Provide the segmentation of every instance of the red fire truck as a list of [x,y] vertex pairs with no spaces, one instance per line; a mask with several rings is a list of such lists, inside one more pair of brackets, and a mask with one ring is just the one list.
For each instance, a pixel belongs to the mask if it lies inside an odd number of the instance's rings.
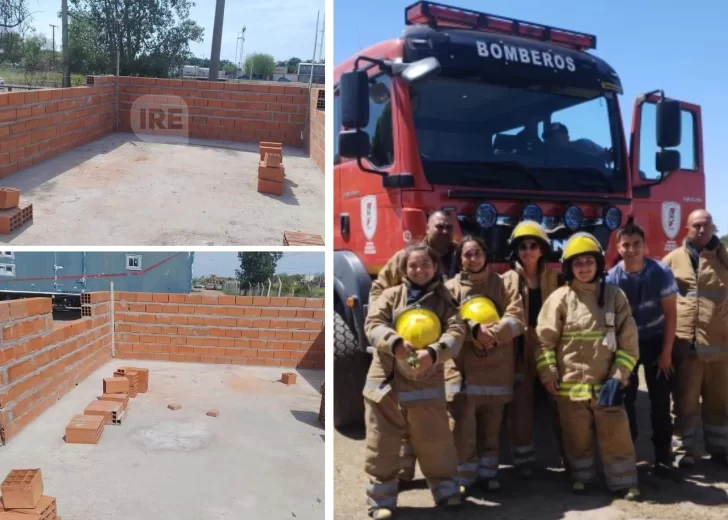
[[506,243],[515,225],[524,218],[542,222],[555,248],[551,262],[557,262],[565,241],[577,230],[592,232],[602,243],[611,262],[616,257],[614,231],[631,218],[647,231],[649,255],[660,258],[681,243],[688,212],[704,206],[704,180],[700,106],[667,98],[660,89],[638,96],[634,105],[629,147],[620,112],[621,81],[615,70],[591,52],[596,49],[596,36],[429,2],[418,2],[405,9],[405,28],[401,37],[371,46],[336,67],[335,74],[335,296],[335,396],[334,421],[337,426],[358,422],[364,417],[361,391],[370,358],[363,329],[371,280],[393,254],[411,242],[424,239],[428,214],[441,208],[452,214],[456,238],[468,234],[480,235],[489,243],[489,265],[500,271],[506,270]]

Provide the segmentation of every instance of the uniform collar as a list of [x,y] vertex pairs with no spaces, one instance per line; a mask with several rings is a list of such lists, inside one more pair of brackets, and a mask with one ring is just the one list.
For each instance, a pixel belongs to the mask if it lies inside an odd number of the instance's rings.
[[402,283],[406,286],[408,290],[415,288],[423,291],[423,295],[432,292],[440,285],[442,281],[440,276],[437,273],[431,282],[424,287],[418,286],[414,286],[412,281],[405,277],[403,279]]
[[585,283],[581,282],[575,279],[570,282],[571,288],[578,291],[591,292],[597,293],[598,282],[590,283]]
[[473,283],[479,283],[487,280],[491,273],[489,266],[486,264],[484,268],[480,272],[476,273],[472,273],[468,271],[461,271],[461,280],[465,280],[469,281]]

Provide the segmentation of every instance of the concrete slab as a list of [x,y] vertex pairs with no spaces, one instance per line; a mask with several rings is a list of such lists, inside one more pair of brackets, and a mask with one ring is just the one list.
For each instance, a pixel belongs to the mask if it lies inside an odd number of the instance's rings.
[[0,181],[0,185],[20,188],[22,202],[33,202],[34,221],[10,235],[0,235],[0,243],[19,245],[90,245],[99,246],[150,245],[200,246],[213,245],[281,245],[284,231],[299,231],[324,236],[324,218],[325,196],[324,175],[301,149],[283,147],[286,177],[283,195],[279,197],[257,193],[258,144],[190,139],[189,145],[142,141],[131,134],[121,133],[106,137],[19,172]]
[[[45,494],[57,497],[58,513],[62,518],[120,520],[233,520],[294,518],[298,520],[321,520],[324,516],[324,431],[317,421],[320,399],[318,391],[323,371],[299,370],[298,385],[289,387],[279,382],[282,369],[161,362],[113,360],[97,371],[25,429],[5,447],[0,447],[0,475],[5,476],[12,468],[42,468]],[[65,444],[63,438],[65,425],[101,392],[102,379],[124,364],[149,367],[149,391],[131,400],[125,422],[120,426],[106,426],[98,445]],[[176,400],[183,407],[173,412],[166,405]],[[212,408],[220,410],[216,419],[205,415]]]

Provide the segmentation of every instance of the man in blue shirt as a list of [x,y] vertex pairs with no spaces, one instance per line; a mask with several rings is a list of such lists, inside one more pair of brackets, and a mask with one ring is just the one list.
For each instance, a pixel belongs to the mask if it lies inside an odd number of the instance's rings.
[[617,234],[617,247],[622,260],[608,272],[607,282],[619,286],[627,296],[638,328],[640,359],[632,375],[625,393],[625,406],[629,419],[633,440],[637,438],[637,428],[635,404],[639,384],[638,375],[639,364],[643,365],[651,406],[652,439],[655,451],[655,474],[660,477],[676,479],[671,448],[673,429],[670,404],[673,368],[672,363],[672,348],[676,330],[677,318],[676,306],[678,287],[671,269],[664,263],[645,257],[645,232],[634,223],[628,222]]

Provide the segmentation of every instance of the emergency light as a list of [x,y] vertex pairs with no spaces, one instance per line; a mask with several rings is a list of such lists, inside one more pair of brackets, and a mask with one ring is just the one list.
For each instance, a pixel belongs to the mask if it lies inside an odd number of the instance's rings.
[[582,50],[596,49],[596,36],[523,21],[427,1],[420,1],[406,8],[405,13],[405,25],[419,24],[434,27],[447,27],[509,34],[549,42]]

